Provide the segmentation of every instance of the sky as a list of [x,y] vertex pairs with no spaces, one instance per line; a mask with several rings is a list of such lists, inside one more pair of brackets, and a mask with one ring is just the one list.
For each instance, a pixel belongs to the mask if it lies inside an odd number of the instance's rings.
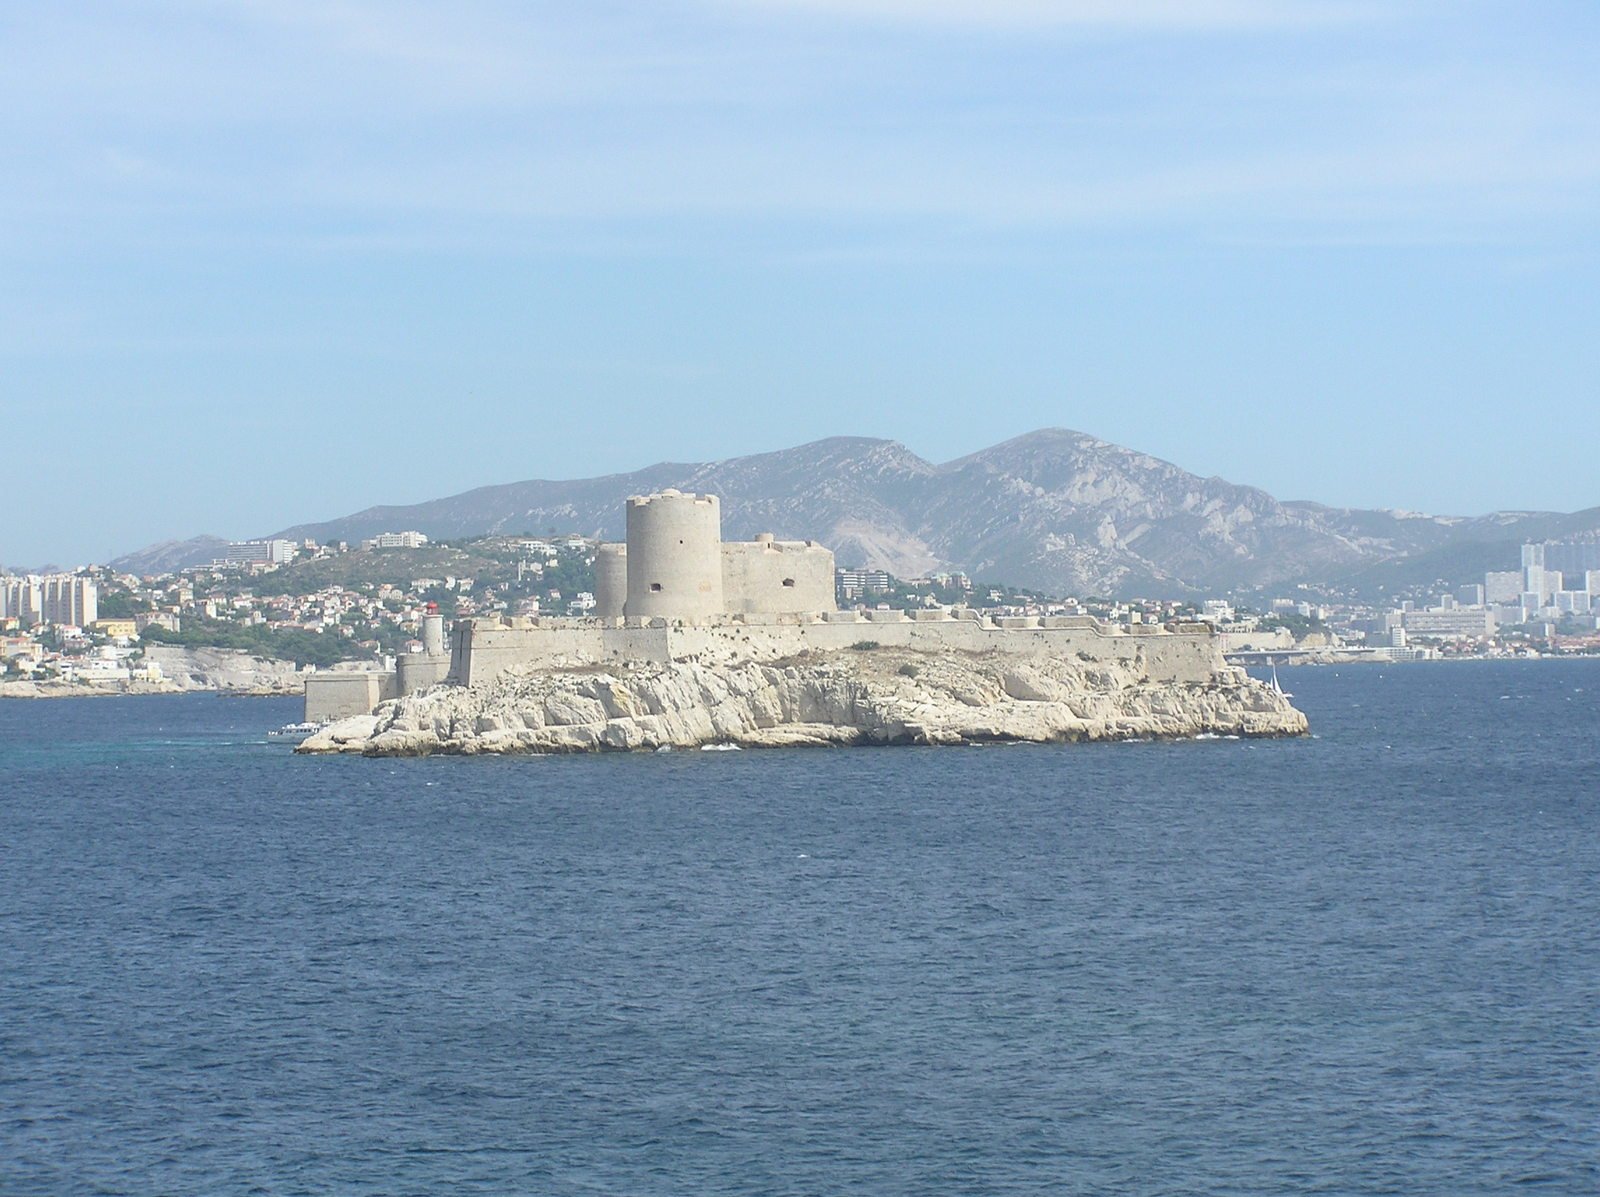
[[1334,0],[602,0],[412,3],[401,0],[90,0],[84,4],[0,4],[0,415],[6,434],[0,563],[73,565],[204,531],[233,538],[517,479],[579,477],[777,449],[836,434],[889,437],[942,462],[1041,427],[1069,427],[1289,499],[1458,514],[1600,505],[1600,4]]

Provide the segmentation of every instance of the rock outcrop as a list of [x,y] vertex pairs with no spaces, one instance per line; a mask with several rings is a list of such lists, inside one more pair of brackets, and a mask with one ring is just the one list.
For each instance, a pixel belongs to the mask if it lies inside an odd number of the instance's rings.
[[303,692],[304,676],[292,661],[264,657],[235,649],[148,644],[144,649],[144,660],[158,664],[174,689],[181,691],[215,691],[227,693],[257,695],[295,695]]
[[[159,665],[162,676],[158,681],[137,681],[88,678],[72,682],[53,679],[0,681],[0,698],[40,698],[170,694],[204,691],[241,696],[298,696],[304,693],[305,676],[293,661],[263,657],[238,649],[149,644],[143,647],[141,662]],[[376,662],[358,662],[350,667],[370,668]]]
[[184,688],[166,680],[154,682],[136,681],[72,682],[53,678],[39,680],[23,679],[0,681],[0,699],[42,699],[174,694],[184,692]]
[[872,744],[946,744],[1194,737],[1199,735],[1282,736],[1305,734],[1307,719],[1283,695],[1229,666],[1208,683],[1195,685],[1154,684],[1134,666],[1115,662],[1021,658],[1004,654],[929,653],[875,649],[808,655],[777,663],[636,665],[509,674],[482,688],[441,687],[383,704],[375,714],[338,722],[300,744],[299,751],[401,755],[651,750],[725,744],[746,747]]

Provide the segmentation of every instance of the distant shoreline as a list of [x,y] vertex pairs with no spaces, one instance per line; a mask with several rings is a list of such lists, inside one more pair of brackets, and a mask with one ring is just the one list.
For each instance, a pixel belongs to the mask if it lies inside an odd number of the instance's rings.
[[191,694],[213,694],[226,697],[251,698],[300,698],[304,691],[300,689],[209,687],[188,687],[158,684],[106,685],[70,683],[0,682],[0,700],[35,701],[69,698],[157,697]]
[[[224,697],[247,698],[302,698],[304,693],[303,681],[297,678],[294,685],[286,687],[181,686],[170,683],[125,683],[114,685],[76,683],[16,681],[0,682],[0,700],[33,701],[67,698],[153,697],[189,694],[213,694]],[[1600,654],[1495,657],[1460,656],[1410,660],[1390,660],[1368,657],[1356,657],[1328,660],[1278,661],[1280,668],[1322,668],[1342,666],[1420,666],[1446,664],[1539,663],[1574,661],[1600,661]],[[1268,669],[1266,664],[1244,664],[1237,667],[1248,669]]]
[[[1592,660],[1600,661],[1600,654],[1545,654],[1537,656],[1446,656],[1408,660],[1398,660],[1364,655],[1326,659],[1314,659],[1308,653],[1304,658],[1296,660],[1278,658],[1275,663],[1281,668],[1356,666],[1419,666],[1458,663],[1539,663]],[[1270,662],[1234,662],[1229,663],[1245,669],[1270,669]]]

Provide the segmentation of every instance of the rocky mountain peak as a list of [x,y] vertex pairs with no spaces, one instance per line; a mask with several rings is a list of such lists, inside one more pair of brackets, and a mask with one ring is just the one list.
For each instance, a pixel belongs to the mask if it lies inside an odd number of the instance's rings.
[[841,565],[877,567],[908,577],[944,567],[1057,594],[1190,594],[1351,576],[1387,563],[1422,556],[1475,537],[1513,544],[1521,529],[1580,518],[1536,515],[1505,520],[1450,520],[1280,502],[1262,490],[1188,472],[1173,463],[1072,430],[1048,427],[934,466],[898,441],[863,437],[830,437],[783,450],[697,464],[662,463],[639,471],[586,480],[513,482],[407,507],[375,508],[331,522],[287,528],[286,537],[353,541],[380,531],[416,528],[435,538],[557,529],[620,539],[625,496],[671,487],[722,495],[725,536],[744,539],[761,532],[816,540],[833,548]]

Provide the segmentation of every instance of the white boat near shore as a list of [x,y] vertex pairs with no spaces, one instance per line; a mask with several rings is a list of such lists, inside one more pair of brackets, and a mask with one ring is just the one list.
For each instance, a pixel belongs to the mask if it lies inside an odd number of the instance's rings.
[[309,736],[321,730],[327,726],[327,722],[313,722],[308,721],[284,725],[279,728],[271,730],[267,733],[269,737]]

